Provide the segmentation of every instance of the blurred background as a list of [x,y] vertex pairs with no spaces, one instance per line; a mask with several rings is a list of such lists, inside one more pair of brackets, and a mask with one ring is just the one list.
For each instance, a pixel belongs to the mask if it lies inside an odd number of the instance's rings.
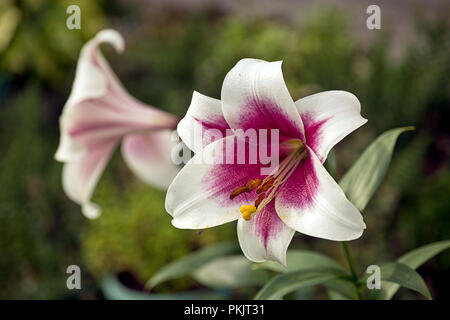
[[[425,244],[450,238],[450,133],[447,121],[450,117],[450,28],[449,23],[450,3],[446,1],[275,1],[127,0],[101,1],[1,0],[0,5],[0,217],[0,299],[100,299],[104,297],[101,287],[103,277],[108,274],[117,275],[128,286],[139,289],[155,271],[169,262],[199,248],[225,241],[237,242],[233,224],[198,232],[174,229],[164,208],[164,194],[141,183],[131,174],[118,153],[113,157],[98,185],[93,199],[103,207],[103,215],[96,221],[85,220],[78,207],[66,197],[61,188],[61,165],[53,159],[59,140],[58,118],[71,89],[78,54],[83,44],[104,27],[117,28],[126,38],[127,49],[120,57],[108,45],[101,48],[111,65],[130,93],[139,99],[182,117],[188,107],[193,90],[218,98],[224,76],[240,58],[251,57],[273,61],[284,60],[283,71],[291,95],[296,99],[316,92],[333,89],[348,90],[361,100],[363,115],[369,123],[335,147],[338,177],[342,176],[368,144],[383,131],[395,127],[414,125],[417,130],[401,135],[387,177],[363,214],[368,228],[361,238],[349,244],[361,273],[370,264],[391,260],[412,249]],[[448,298],[450,253],[446,251],[417,270],[425,279],[436,299]],[[297,235],[290,247],[317,250],[345,263],[339,243]],[[176,292],[198,288],[199,284],[186,277],[157,287],[159,293]],[[82,290],[68,290],[66,268],[72,264],[80,265],[82,272]],[[81,30],[66,29],[66,7],[75,3],[81,8]],[[381,30],[368,30],[366,9],[372,3],[381,7]],[[396,298],[421,298],[408,291],[400,290]],[[326,297],[319,289],[312,297],[319,299]]]

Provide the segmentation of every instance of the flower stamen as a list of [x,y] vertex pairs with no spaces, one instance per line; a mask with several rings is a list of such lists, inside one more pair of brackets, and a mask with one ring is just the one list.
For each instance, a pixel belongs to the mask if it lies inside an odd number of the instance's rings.
[[247,187],[245,186],[241,186],[243,187],[239,187],[234,190],[230,193],[230,199],[232,200],[237,196],[245,192],[247,192]]
[[251,180],[246,184],[247,192],[249,192],[253,191],[253,190],[261,185],[262,181],[261,179],[255,179]]
[[249,193],[256,189],[256,193],[258,196],[253,205],[241,205],[240,210],[242,216],[246,221],[251,220],[252,215],[261,211],[275,196],[279,187],[287,181],[300,163],[307,155],[307,151],[301,142],[295,141],[290,145],[298,147],[289,153],[289,154],[280,164],[277,169],[263,180],[259,179],[253,179],[246,183],[246,185],[237,188],[231,192],[230,199],[233,199],[237,196],[243,193]]
[[258,207],[265,197],[266,195],[265,193],[261,193],[255,201],[255,203],[254,203],[256,208],[258,208]]
[[265,179],[263,183],[257,188],[256,193],[259,194],[266,191],[272,186],[274,181],[274,177],[273,176],[269,176],[267,179]]

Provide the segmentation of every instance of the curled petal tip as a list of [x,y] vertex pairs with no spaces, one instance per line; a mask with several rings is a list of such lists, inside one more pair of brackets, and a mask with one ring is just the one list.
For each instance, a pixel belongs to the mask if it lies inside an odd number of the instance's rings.
[[113,29],[105,29],[99,32],[98,32],[95,38],[98,42],[98,43],[102,43],[105,42],[111,44],[115,49],[118,53],[122,53],[124,51],[125,47],[125,42],[121,34],[117,31]]
[[90,203],[83,204],[82,207],[82,212],[85,217],[91,219],[97,219],[101,214],[101,210],[99,206],[95,204],[88,202]]

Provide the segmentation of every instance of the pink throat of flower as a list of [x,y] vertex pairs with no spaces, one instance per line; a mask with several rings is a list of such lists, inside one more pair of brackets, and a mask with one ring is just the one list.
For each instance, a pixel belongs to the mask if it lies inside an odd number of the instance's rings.
[[303,159],[307,156],[307,151],[303,144],[299,139],[286,141],[285,143],[288,148],[289,152],[288,154],[274,171],[264,179],[253,179],[248,181],[246,185],[237,188],[230,193],[230,200],[244,193],[250,193],[255,191],[258,196],[253,205],[249,205],[243,204],[240,209],[242,216],[245,220],[251,220],[252,215],[259,212],[269,203],[273,200],[282,185],[287,181]]

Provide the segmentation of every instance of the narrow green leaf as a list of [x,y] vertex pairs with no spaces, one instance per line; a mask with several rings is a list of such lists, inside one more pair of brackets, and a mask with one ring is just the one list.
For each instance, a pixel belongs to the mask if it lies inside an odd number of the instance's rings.
[[332,259],[326,256],[312,251],[304,250],[289,250],[286,257],[287,259],[287,265],[286,267],[276,262],[268,261],[254,265],[255,269],[263,268],[278,272],[288,272],[302,270],[306,270],[316,268],[330,268],[345,273],[346,271],[342,266]]
[[409,252],[400,257],[397,261],[406,265],[413,269],[417,269],[419,267],[427,261],[446,249],[450,248],[450,240],[444,240],[446,241],[441,241],[433,243],[420,247]]
[[431,295],[424,281],[420,275],[413,269],[406,265],[398,262],[392,262],[380,266],[381,272],[381,279],[385,281],[393,282],[399,285],[412,290],[416,291],[420,293],[428,299],[432,299]]
[[[446,240],[429,244],[418,248],[411,251],[400,257],[400,258],[396,261],[406,265],[412,269],[415,270],[432,258],[443,251],[450,248],[450,240]],[[385,292],[380,296],[384,299],[391,299],[395,294],[398,290],[400,286],[394,283],[382,283],[382,290]]]
[[316,268],[317,269],[299,270],[280,274],[271,279],[258,293],[255,297],[255,300],[273,300],[282,299],[287,294],[296,290],[308,287],[322,284],[332,279],[338,278],[341,274],[332,269],[324,268],[326,269]]
[[[334,260],[324,255],[312,251],[304,250],[289,250],[287,253],[287,267],[275,262],[269,261],[253,265],[255,270],[261,268],[272,270],[272,271],[284,273],[296,271],[305,271],[319,269],[326,269],[332,270],[343,277],[349,276],[347,270],[344,268]],[[356,293],[354,285],[346,279],[333,279],[320,284],[327,288],[333,289],[349,299],[355,299]]]
[[261,286],[267,282],[270,278],[269,274],[265,269],[253,270],[252,267],[253,263],[242,255],[235,255],[233,256],[221,257],[205,264],[193,273],[194,278],[203,285],[214,288],[223,288],[232,289],[253,286]]
[[157,271],[147,283],[146,288],[150,289],[163,282],[169,280],[179,277],[191,274],[204,264],[218,257],[236,252],[239,250],[235,244],[221,244],[198,251],[186,256],[167,265]]
[[360,210],[364,209],[382,181],[385,174],[390,163],[395,144],[399,135],[403,132],[413,130],[415,127],[404,127],[389,130],[380,135],[377,139],[370,144],[343,177],[339,183],[341,187],[344,191],[348,199]]
[[353,283],[350,279],[340,278],[336,279],[333,279],[321,284],[323,287],[327,288],[327,292],[336,297],[338,296],[343,297],[338,300],[343,300],[344,298],[348,300],[350,299],[354,300],[358,299],[358,296],[355,285]]

